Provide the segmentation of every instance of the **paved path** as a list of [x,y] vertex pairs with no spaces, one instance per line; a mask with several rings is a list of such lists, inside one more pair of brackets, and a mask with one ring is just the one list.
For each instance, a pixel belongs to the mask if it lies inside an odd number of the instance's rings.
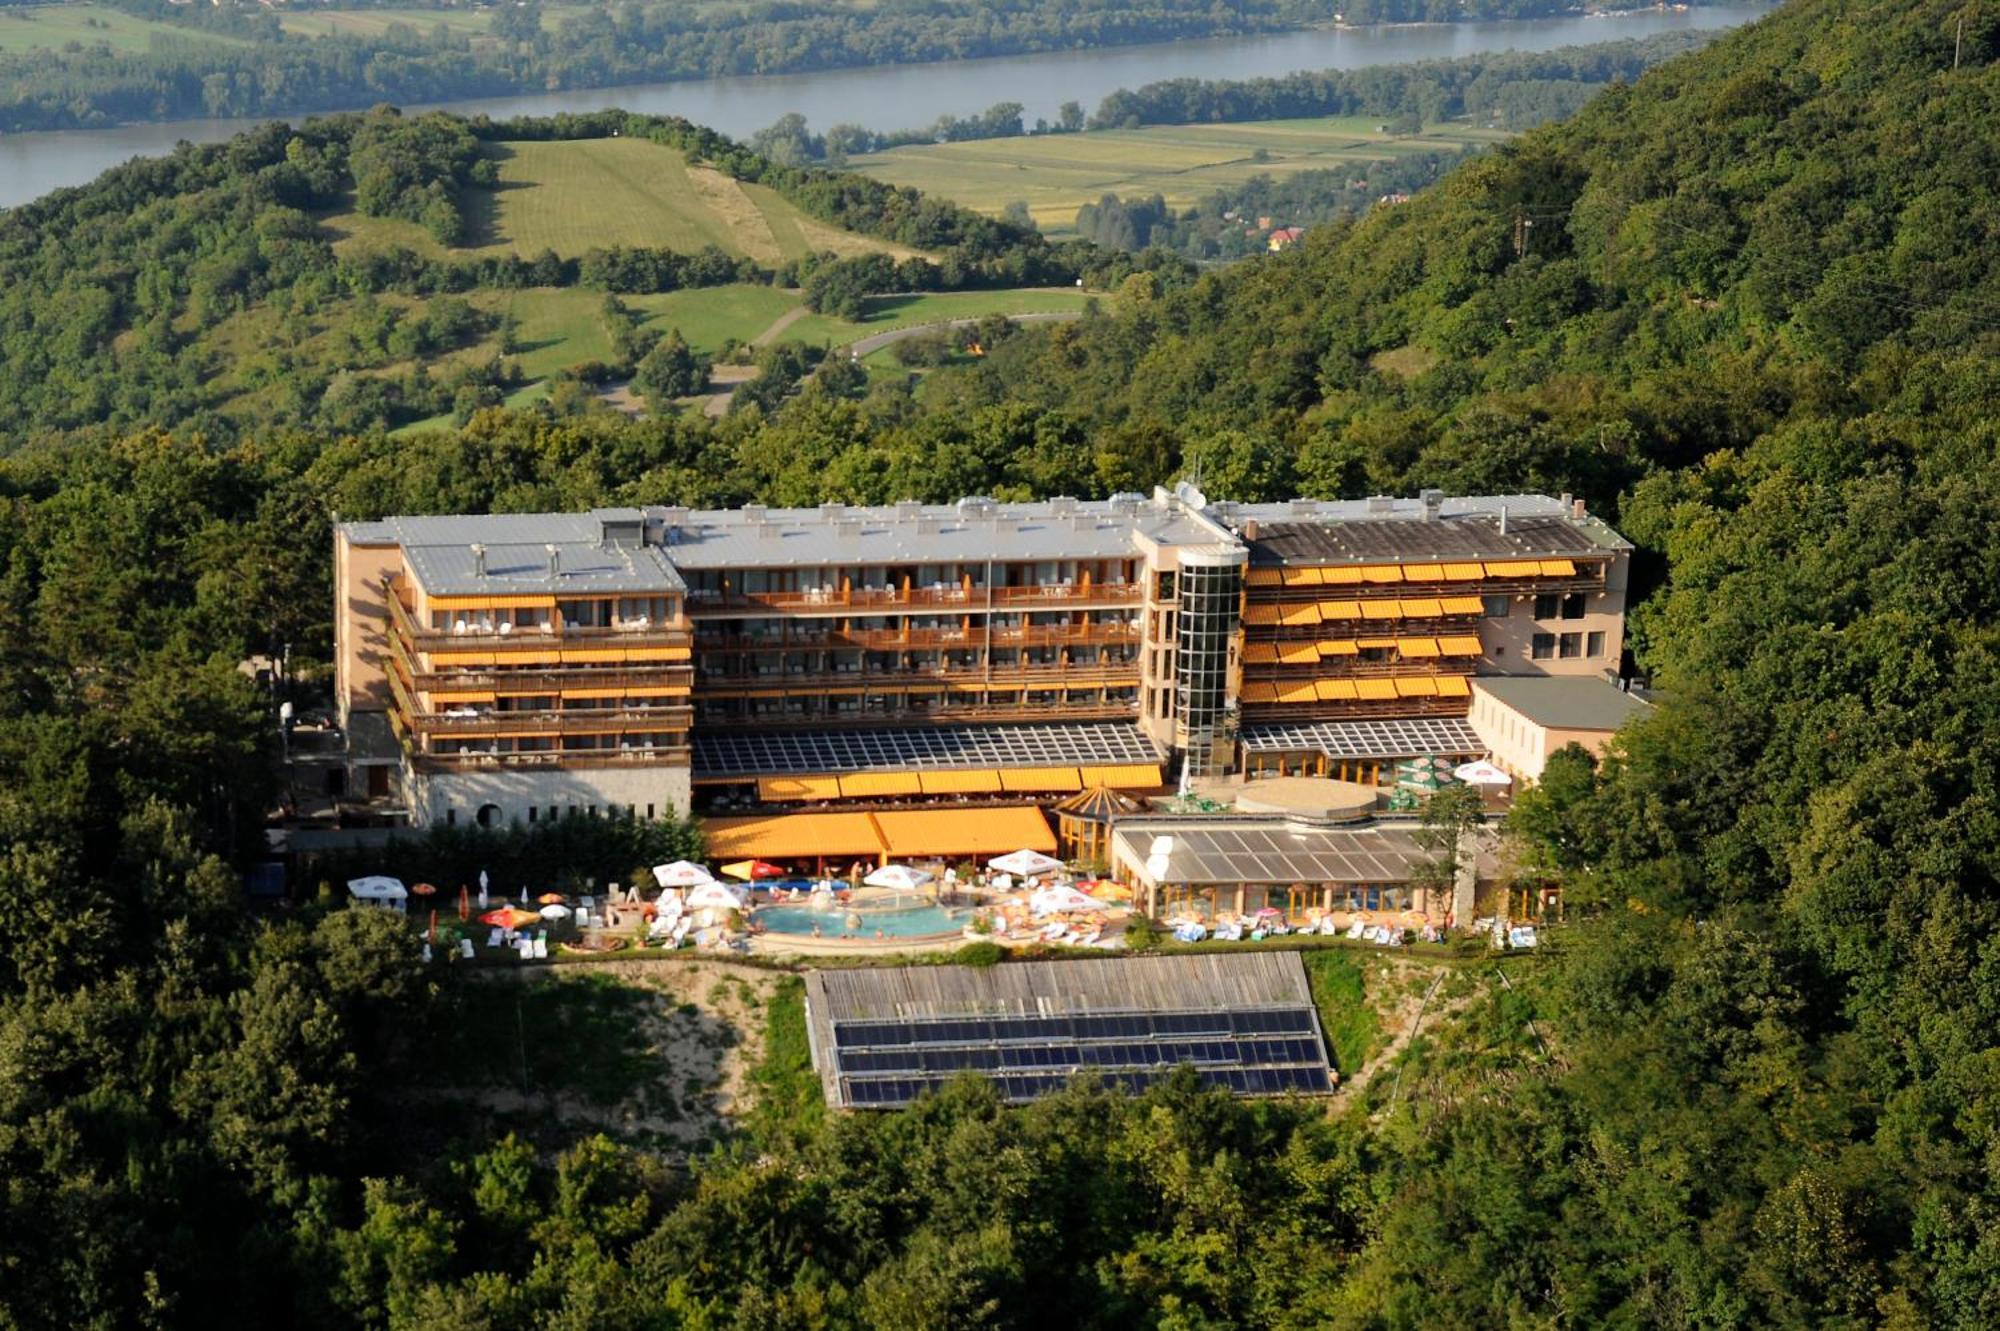
[[763,347],[771,344],[786,330],[809,312],[802,304],[787,311],[776,319],[771,325],[751,339],[748,345],[755,347]]
[[[900,341],[921,335],[957,328],[976,326],[987,316],[961,318],[894,329],[858,339],[848,347],[853,357],[858,359]],[[1082,311],[1048,311],[1004,316],[1011,322],[1025,324],[1075,321],[1082,317]]]

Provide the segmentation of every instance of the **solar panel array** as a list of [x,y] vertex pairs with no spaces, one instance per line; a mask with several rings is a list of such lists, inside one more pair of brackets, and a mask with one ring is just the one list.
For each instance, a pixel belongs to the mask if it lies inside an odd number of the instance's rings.
[[1137,1092],[1186,1063],[1205,1081],[1244,1095],[1330,1092],[1333,1083],[1312,1008],[1300,1007],[1228,1011],[1160,1011],[1030,1016],[955,1017],[835,1022],[832,1054],[841,1101],[854,1107],[897,1108],[968,1070],[984,1074],[1007,1101],[1024,1102],[1057,1091],[1081,1074]]
[[1319,751],[1334,759],[1352,758],[1385,759],[1430,756],[1472,756],[1486,753],[1486,746],[1469,723],[1461,718],[1417,718],[1411,719],[1338,722],[1284,723],[1244,727],[1240,738],[1245,752],[1281,752]]
[[1170,828],[1142,823],[1121,824],[1113,833],[1128,847],[1143,853],[1162,832],[1173,840],[1165,869],[1157,881],[1190,884],[1346,884],[1401,885],[1413,880],[1427,857],[1409,832],[1392,828],[1348,828],[1310,829],[1268,824],[1208,823],[1181,823]]
[[896,770],[1046,766],[1158,764],[1163,757],[1144,734],[1129,723],[989,726],[755,733],[694,733],[692,762],[694,778]]

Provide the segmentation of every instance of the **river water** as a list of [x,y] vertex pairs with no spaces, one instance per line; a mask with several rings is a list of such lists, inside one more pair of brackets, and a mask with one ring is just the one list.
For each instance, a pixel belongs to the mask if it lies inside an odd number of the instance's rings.
[[[651,84],[441,103],[445,110],[500,118],[619,107],[642,113],[675,114],[740,138],[796,110],[816,129],[847,121],[882,131],[922,126],[945,114],[968,115],[1005,100],[1024,103],[1026,120],[1055,119],[1060,103],[1076,99],[1089,111],[1110,92],[1171,78],[1242,79],[1310,69],[1348,69],[1502,50],[1539,51],[1686,29],[1736,26],[1770,11],[1770,2],[1612,16],[1308,31],[953,62]],[[165,154],[179,141],[217,142],[244,130],[252,121],[192,120],[95,130],[0,135],[0,208],[19,205],[58,187],[81,184],[133,156]]]

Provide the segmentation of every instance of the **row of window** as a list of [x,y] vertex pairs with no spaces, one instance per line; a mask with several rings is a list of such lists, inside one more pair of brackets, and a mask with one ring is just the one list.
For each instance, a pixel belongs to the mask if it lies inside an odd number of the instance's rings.
[[[527,822],[549,821],[553,822],[565,817],[600,817],[600,805],[556,805],[547,806],[528,806],[525,812]],[[484,804],[473,813],[473,820],[481,827],[499,826],[503,816],[497,804]],[[634,804],[602,806],[602,816],[639,819],[641,806]],[[648,803],[643,806],[643,818],[653,821],[661,816],[659,805]],[[445,820],[446,826],[457,826],[459,811],[455,808],[446,808]],[[668,812],[672,813],[672,806],[666,806]]]
[[1535,660],[1560,659],[1594,659],[1605,655],[1606,635],[1602,632],[1594,631],[1586,633],[1572,632],[1557,634],[1539,632],[1534,634],[1531,641],[1531,658]]

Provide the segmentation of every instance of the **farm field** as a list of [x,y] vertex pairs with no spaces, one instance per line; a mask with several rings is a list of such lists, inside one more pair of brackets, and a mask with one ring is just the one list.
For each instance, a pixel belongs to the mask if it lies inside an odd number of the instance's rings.
[[342,250],[399,245],[428,256],[516,253],[529,256],[547,250],[568,257],[611,245],[656,246],[690,253],[710,245],[768,266],[828,249],[846,255],[882,250],[903,257],[912,251],[837,229],[807,216],[768,189],[743,184],[709,167],[691,165],[674,150],[643,140],[618,138],[561,142],[513,142],[488,145],[500,171],[497,189],[473,191],[467,201],[471,244],[446,250],[415,223],[341,213],[324,219]]
[[145,53],[156,37],[169,37],[180,41],[224,45],[243,45],[241,39],[190,30],[133,16],[115,9],[88,5],[50,5],[0,8],[0,53],[18,53],[38,49],[59,50],[72,41],[87,46],[103,44],[120,53]]
[[[280,25],[287,34],[311,37],[325,36],[380,37],[392,26],[401,23],[424,33],[441,26],[456,34],[483,35],[488,31],[491,15],[489,10],[453,9],[369,9],[365,10],[285,11],[280,14]],[[564,10],[553,5],[544,6],[544,25],[551,25],[565,16]]]
[[1338,117],[1258,122],[1172,126],[907,146],[851,159],[849,168],[899,186],[909,186],[994,216],[1015,200],[1025,202],[1038,226],[1050,234],[1071,231],[1077,209],[1109,192],[1123,196],[1161,194],[1173,206],[1185,208],[1219,187],[1237,185],[1259,174],[1274,176],[1504,140],[1508,133],[1456,125],[1434,125],[1417,135],[1392,136],[1378,132],[1379,117]]

